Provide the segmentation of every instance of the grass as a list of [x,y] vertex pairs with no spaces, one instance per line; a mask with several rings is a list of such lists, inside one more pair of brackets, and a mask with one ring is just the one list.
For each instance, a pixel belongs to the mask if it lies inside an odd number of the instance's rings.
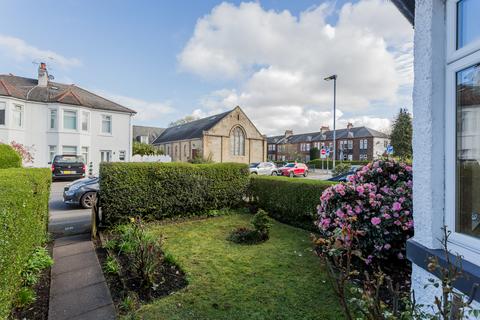
[[239,226],[248,225],[252,216],[244,214],[232,214],[227,216],[163,225],[150,225],[150,232],[165,236],[165,251],[170,259],[174,259],[187,274],[189,285],[183,290],[144,306],[138,310],[137,316],[143,319],[321,319],[343,319],[342,313],[319,260],[312,251],[308,232],[279,223],[274,221],[270,235],[270,240],[262,244],[249,246],[232,243],[226,240],[230,231]]

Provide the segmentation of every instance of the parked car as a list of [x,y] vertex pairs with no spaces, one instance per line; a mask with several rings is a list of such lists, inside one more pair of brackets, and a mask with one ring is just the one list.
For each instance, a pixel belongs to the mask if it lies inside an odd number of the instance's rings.
[[251,163],[249,169],[251,174],[266,175],[270,175],[275,176],[279,174],[279,170],[275,164],[271,162],[258,162],[256,163]]
[[362,166],[358,165],[352,165],[348,172],[328,179],[328,181],[344,182],[348,182],[349,181],[349,177],[355,174],[358,170],[362,168]]
[[302,176],[307,177],[308,175],[308,166],[303,163],[287,163],[286,165],[280,168],[281,174],[284,176],[294,177],[295,176]]
[[86,173],[86,166],[82,156],[74,155],[56,155],[51,163],[52,181],[60,178],[74,178],[85,177]]
[[84,208],[91,208],[95,202],[97,194],[99,190],[99,177],[88,177],[86,178],[79,179],[69,184],[64,187],[63,197],[64,203],[74,205],[78,205]]

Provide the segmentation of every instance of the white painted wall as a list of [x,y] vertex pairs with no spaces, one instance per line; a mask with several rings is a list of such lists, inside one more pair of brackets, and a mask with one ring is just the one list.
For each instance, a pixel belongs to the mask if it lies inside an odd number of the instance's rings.
[[[92,162],[94,174],[98,173],[98,167],[100,160],[100,150],[111,150],[112,161],[119,161],[120,151],[125,151],[125,161],[129,161],[131,157],[131,144],[132,138],[131,117],[129,113],[112,112],[56,103],[42,103],[26,101],[9,97],[0,97],[0,102],[6,102],[6,122],[4,126],[0,125],[0,142],[7,143],[15,141],[29,147],[33,146],[34,167],[49,167],[49,145],[57,146],[56,153],[61,155],[63,146],[77,146],[77,154],[81,154],[82,147],[88,147],[89,153],[89,162]],[[77,130],[64,129],[63,118],[63,110],[73,110],[77,112]],[[21,129],[14,126],[13,109],[16,104],[23,106],[23,125]],[[110,115],[112,119],[112,134],[101,133],[102,124],[102,115]],[[88,131],[81,131],[81,116],[83,111],[89,112],[89,126]],[[56,129],[50,129],[49,124],[50,116],[49,109],[57,109],[57,124]]]

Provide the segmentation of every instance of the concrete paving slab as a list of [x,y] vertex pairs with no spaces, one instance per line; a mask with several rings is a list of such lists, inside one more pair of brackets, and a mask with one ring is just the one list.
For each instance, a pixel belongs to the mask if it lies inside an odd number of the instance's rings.
[[110,305],[109,305],[93,310],[72,318],[72,320],[89,320],[98,319],[107,320],[111,320],[115,319],[115,309],[113,305],[114,304]]
[[50,298],[49,315],[49,319],[59,320],[70,319],[93,310],[106,306],[111,305],[112,301],[109,290],[105,281],[97,284],[92,285],[82,288],[73,290],[59,295],[51,296]]
[[55,247],[58,247],[67,245],[71,245],[77,243],[86,241],[90,241],[90,234],[81,234],[77,235],[59,238],[55,240]]
[[52,275],[52,279],[53,285],[50,290],[50,295],[54,296],[68,292],[105,281],[105,279],[102,273],[98,271],[98,266],[95,265],[80,269],[74,271],[66,272],[56,275]]
[[92,249],[92,251],[81,253],[74,255],[61,258],[54,257],[54,266],[51,273],[52,277],[58,275],[62,273],[83,269],[90,266],[96,265],[100,268],[99,262],[95,252]]
[[95,249],[94,248],[92,242],[88,240],[84,240],[79,242],[70,244],[71,245],[56,246],[54,247],[53,252],[54,258],[61,258],[91,251]]

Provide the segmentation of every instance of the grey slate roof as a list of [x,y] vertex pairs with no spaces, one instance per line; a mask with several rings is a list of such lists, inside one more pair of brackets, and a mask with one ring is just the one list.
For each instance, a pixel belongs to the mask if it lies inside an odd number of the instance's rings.
[[393,3],[406,19],[413,25],[414,25],[415,7],[415,0],[391,0]]
[[[333,140],[333,130],[330,130],[323,133],[317,132],[308,133],[292,135],[288,137],[283,136],[279,136],[271,137],[267,138],[268,143],[285,144],[292,144],[301,143]],[[336,139],[357,138],[364,138],[373,137],[384,138],[388,138],[388,135],[373,129],[366,127],[354,127],[350,129],[336,129]]]
[[135,111],[74,85],[70,85],[53,82],[49,82],[47,87],[37,87],[38,81],[39,80],[11,75],[0,75],[0,96],[8,96],[18,98],[23,100],[48,103],[60,103],[88,107],[88,108],[113,111],[129,113],[136,113]]
[[152,127],[146,126],[133,125],[133,137],[136,141],[140,141],[140,137],[143,136],[148,136],[148,139],[149,143],[153,143],[165,130],[165,128]]
[[232,112],[232,110],[226,112],[197,120],[184,124],[179,125],[167,128],[152,144],[157,144],[174,141],[184,140],[188,139],[201,138],[204,132],[210,129],[226,116]]

